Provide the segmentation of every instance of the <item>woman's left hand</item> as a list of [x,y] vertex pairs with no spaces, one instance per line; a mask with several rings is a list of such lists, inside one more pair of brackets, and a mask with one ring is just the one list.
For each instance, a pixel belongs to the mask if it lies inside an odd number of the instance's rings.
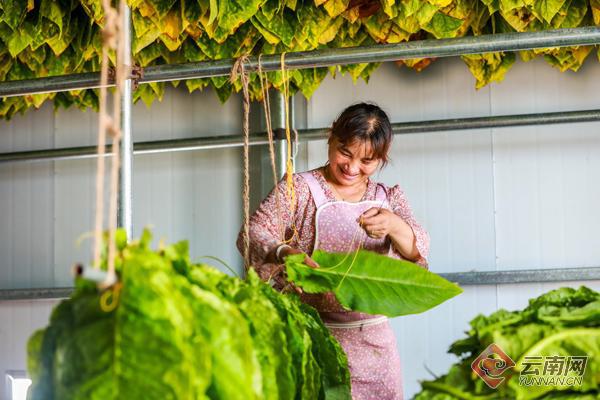
[[376,208],[376,207],[368,210],[362,214],[359,222],[369,237],[376,239],[381,239],[398,229],[399,221],[400,217],[389,210],[384,208]]

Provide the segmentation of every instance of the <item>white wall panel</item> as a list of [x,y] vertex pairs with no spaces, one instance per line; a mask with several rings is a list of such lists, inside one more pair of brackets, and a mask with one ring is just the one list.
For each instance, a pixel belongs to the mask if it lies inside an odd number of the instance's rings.
[[[8,164],[0,166],[0,215],[0,219],[3,232],[0,247],[0,288],[21,287],[29,287],[50,278],[52,270],[52,247],[50,242],[43,240],[52,225],[51,211],[53,204],[51,197],[53,170],[45,163],[34,163],[32,164]],[[53,141],[52,107],[43,107],[39,112],[39,118],[33,119],[18,115],[10,122],[3,121],[0,130],[7,133],[1,132],[0,151],[4,152],[29,150],[52,147]]]
[[27,343],[30,337],[33,332],[46,326],[48,322],[51,311],[57,301],[28,301],[0,302],[0,400],[10,400],[5,396],[6,392],[4,387],[5,381],[5,374],[7,370],[26,370],[27,366]]
[[597,228],[600,223],[600,213],[597,207],[600,202],[600,187],[593,182],[600,182],[600,139],[598,122],[578,124],[494,130],[495,177],[497,212],[496,218],[498,269],[520,268],[596,266],[600,265],[600,249],[598,245]]

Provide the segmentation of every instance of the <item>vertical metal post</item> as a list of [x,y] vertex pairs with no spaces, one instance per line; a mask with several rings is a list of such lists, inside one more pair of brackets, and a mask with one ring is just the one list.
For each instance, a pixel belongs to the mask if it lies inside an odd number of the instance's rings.
[[[285,98],[283,94],[273,88],[270,95],[271,123],[274,134],[281,133],[285,128]],[[278,139],[275,141],[276,163],[277,174],[279,179],[284,175],[286,171],[287,149],[287,144],[285,139]]]
[[[132,133],[132,80],[129,76],[125,81],[124,89],[119,100],[117,101],[121,101],[121,130],[122,134],[120,152],[121,161],[119,174],[120,176],[119,182],[118,211],[117,223],[119,227],[125,228],[129,240],[133,233],[132,210],[132,164],[133,156]],[[127,71],[130,71],[131,65],[131,10],[126,6],[123,11],[122,28],[125,34],[125,48],[123,62]]]

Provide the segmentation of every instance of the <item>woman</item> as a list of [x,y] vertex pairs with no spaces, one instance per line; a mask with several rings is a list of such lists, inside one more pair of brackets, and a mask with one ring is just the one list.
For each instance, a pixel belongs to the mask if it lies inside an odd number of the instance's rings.
[[[347,107],[333,124],[328,141],[328,163],[324,166],[308,172],[292,175],[296,206],[292,206],[286,180],[282,180],[261,204],[250,219],[250,262],[264,280],[273,279],[281,285],[285,280],[282,265],[286,256],[299,253],[307,253],[306,264],[319,267],[309,256],[316,248],[332,252],[347,252],[362,248],[397,258],[409,260],[426,267],[429,242],[428,235],[415,220],[400,186],[388,187],[369,179],[379,168],[386,165],[393,133],[387,116],[377,105],[362,103]],[[400,364],[395,338],[388,321],[385,317],[347,311],[338,303],[332,293],[321,295],[300,294],[303,300],[317,309],[326,325],[340,343],[347,354],[352,381],[352,399],[402,399],[402,388]],[[240,232],[238,247],[242,251],[242,237]]]

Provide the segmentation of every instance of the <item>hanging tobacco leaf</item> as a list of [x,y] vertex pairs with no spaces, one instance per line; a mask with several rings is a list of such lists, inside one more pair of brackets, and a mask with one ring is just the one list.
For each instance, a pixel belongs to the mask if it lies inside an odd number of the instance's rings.
[[[245,54],[258,55],[364,45],[368,43],[392,43],[431,38],[448,38],[511,31],[526,32],[600,24],[600,0],[321,0],[300,2],[292,0],[127,0],[132,12],[133,31],[132,46],[134,62],[143,66],[235,57]],[[37,1],[11,0],[0,3],[0,79],[7,79],[14,60],[19,60],[35,77],[82,72],[99,71],[102,51],[101,28],[105,21],[100,0]],[[476,88],[501,80],[514,61],[513,54],[463,56],[476,81]],[[522,59],[527,60],[542,56],[551,65],[563,71],[579,69],[594,47],[543,49],[521,52]],[[322,80],[322,73],[313,71],[308,73],[292,72],[291,94],[299,90],[306,96],[311,96]],[[31,97],[26,101],[9,101],[0,108],[0,118],[7,118],[32,106],[40,106],[41,97]],[[334,76],[336,71],[349,72],[353,80],[362,77],[366,82],[378,64],[333,67],[329,69]],[[416,59],[397,62],[420,72],[431,63],[431,59]],[[240,87],[213,86],[222,102]],[[262,97],[258,79],[251,78],[250,89],[252,100]],[[151,95],[159,96],[161,91],[145,90],[134,97],[151,103]],[[78,104],[85,107],[82,97],[66,101],[60,97],[56,105]],[[195,90],[205,87],[206,80],[188,84],[188,88]],[[193,39],[203,55],[185,43]],[[272,87],[281,88],[281,78],[274,80]],[[115,56],[112,50],[108,56],[114,65]]]

